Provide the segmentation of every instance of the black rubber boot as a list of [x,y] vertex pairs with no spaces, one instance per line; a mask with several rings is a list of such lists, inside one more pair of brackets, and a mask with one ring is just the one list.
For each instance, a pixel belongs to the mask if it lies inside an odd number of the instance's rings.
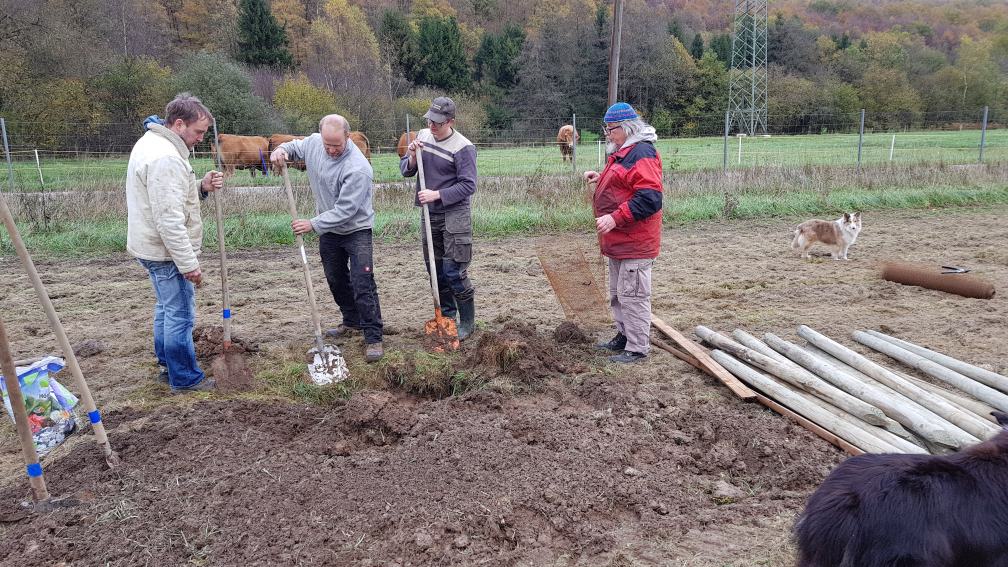
[[597,347],[614,351],[622,351],[625,349],[627,342],[627,337],[622,332],[618,332],[614,338],[607,342],[601,342],[597,343]]
[[458,334],[460,340],[465,338],[476,330],[475,321],[475,311],[474,298],[457,301],[457,305],[459,317]]
[[442,316],[452,319],[457,321],[457,315],[458,309],[456,300],[454,294],[450,291],[439,291],[439,298],[441,306]]

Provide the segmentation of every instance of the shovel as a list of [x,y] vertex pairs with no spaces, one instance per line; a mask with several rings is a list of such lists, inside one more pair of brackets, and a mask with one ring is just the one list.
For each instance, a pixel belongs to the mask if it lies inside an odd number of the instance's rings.
[[[223,327],[222,354],[212,361],[211,367],[217,390],[223,393],[240,392],[251,390],[255,384],[255,380],[244,357],[241,353],[231,351],[231,337],[230,326],[231,318],[227,274],[227,264],[223,223],[222,198],[219,191],[214,190],[214,197],[221,269],[223,310]],[[222,171],[221,166],[221,152],[216,152],[218,171]],[[213,120],[214,140],[217,140],[216,120]]]
[[[439,352],[451,352],[457,350],[459,346],[459,340],[456,323],[453,318],[442,317],[437,280],[429,208],[427,203],[423,203],[423,212],[428,252],[431,286],[435,309],[435,318],[427,321],[425,325],[425,347],[432,351]],[[421,191],[426,189],[422,158],[421,154],[422,148],[418,146],[416,152]]]
[[[348,377],[349,371],[338,347],[323,342],[321,326],[316,304],[310,272],[304,247],[302,235],[298,234],[296,238],[303,264],[305,278],[313,322],[315,329],[316,346],[306,352],[306,362],[311,379],[315,384],[320,386],[340,382]],[[281,170],[291,210],[292,220],[298,219],[296,203],[290,181],[286,161]]]

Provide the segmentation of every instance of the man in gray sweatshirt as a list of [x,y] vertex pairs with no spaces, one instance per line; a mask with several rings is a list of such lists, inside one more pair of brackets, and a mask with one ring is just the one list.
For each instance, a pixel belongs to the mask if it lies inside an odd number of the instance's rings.
[[343,336],[363,329],[366,347],[366,361],[375,362],[383,357],[383,326],[373,267],[373,239],[374,213],[372,206],[373,168],[355,144],[349,142],[350,126],[344,117],[333,114],[325,117],[320,121],[318,134],[281,144],[270,155],[271,162],[278,165],[291,160],[304,160],[316,205],[316,216],[310,219],[294,219],[291,226],[295,234],[305,234],[313,231],[319,234],[320,255],[330,289],[342,315],[342,324],[326,333],[330,336]]

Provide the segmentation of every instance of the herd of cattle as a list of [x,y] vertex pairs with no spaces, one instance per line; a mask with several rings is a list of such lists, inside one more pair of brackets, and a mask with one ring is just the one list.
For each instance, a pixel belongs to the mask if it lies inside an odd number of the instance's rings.
[[[269,139],[259,136],[246,136],[219,134],[216,144],[211,143],[212,156],[216,160],[219,146],[222,167],[225,177],[233,176],[236,169],[248,169],[253,178],[257,170],[265,173],[269,163],[269,155],[279,144],[306,137],[281,134],[272,134]],[[358,131],[354,131],[349,134],[350,140],[356,145],[370,162],[370,142],[364,134]],[[305,166],[303,161],[293,162],[292,166],[304,172]],[[274,175],[279,173],[277,166],[270,166]]]
[[[219,146],[222,167],[225,177],[232,177],[236,169],[249,170],[253,178],[257,170],[265,173],[269,164],[269,155],[279,144],[306,137],[275,133],[267,139],[260,136],[246,136],[219,134],[216,143],[211,143],[212,155],[216,161]],[[565,125],[560,128],[557,138],[557,142],[561,152],[562,160],[566,163],[568,156],[573,161],[574,147],[576,143],[580,143],[580,133],[575,133],[572,125]],[[348,136],[370,162],[370,141],[362,132],[352,131]],[[418,131],[403,133],[398,140],[397,151],[399,157],[403,157],[407,152],[409,144],[416,138]],[[305,166],[303,161],[293,162],[292,166],[304,172]],[[280,173],[275,166],[271,167],[273,175]]]

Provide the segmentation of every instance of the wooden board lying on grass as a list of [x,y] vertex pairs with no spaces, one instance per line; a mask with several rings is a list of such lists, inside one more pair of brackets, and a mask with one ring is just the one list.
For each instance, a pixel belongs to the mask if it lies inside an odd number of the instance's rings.
[[706,350],[690,340],[656,316],[652,315],[652,324],[676,343],[699,362],[699,369],[721,381],[740,398],[746,401],[753,401],[757,399],[756,393],[738,379],[710,357]]

